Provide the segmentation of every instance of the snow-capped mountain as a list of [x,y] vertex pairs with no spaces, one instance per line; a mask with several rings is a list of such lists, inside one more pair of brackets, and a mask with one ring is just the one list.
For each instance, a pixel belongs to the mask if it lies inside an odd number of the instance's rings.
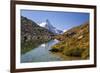
[[52,25],[49,20],[46,20],[46,21],[39,24],[40,26],[45,28],[54,33],[55,34],[60,34],[64,31],[59,30]]

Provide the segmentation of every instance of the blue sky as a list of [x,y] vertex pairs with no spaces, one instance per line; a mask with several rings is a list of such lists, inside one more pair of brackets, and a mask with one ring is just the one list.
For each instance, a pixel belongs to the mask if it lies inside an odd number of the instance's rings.
[[51,23],[52,25],[58,29],[63,30],[67,30],[75,26],[77,26],[89,21],[89,13],[84,13],[80,12],[82,13],[76,12],[63,12],[49,11],[43,11],[29,10],[21,10],[21,16],[27,17],[27,18],[32,20],[36,22],[36,23],[40,23],[46,21],[48,19]]

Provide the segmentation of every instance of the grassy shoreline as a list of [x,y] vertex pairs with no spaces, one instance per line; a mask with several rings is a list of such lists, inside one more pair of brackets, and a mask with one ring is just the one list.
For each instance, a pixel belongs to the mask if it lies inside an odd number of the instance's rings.
[[[52,54],[56,55],[62,58],[64,62],[65,61],[78,60],[86,60],[84,59],[83,59],[80,57],[68,56],[65,55],[60,52],[56,52],[56,53],[53,52]],[[88,57],[87,59],[89,59]]]
[[64,57],[70,57],[68,58],[73,57],[79,57],[81,59],[88,59],[89,57],[89,26],[88,25],[90,24],[86,23],[88,24],[81,25],[73,28],[64,33],[64,34],[56,36],[56,39],[60,40],[60,42],[51,47],[53,48],[50,50],[51,52],[60,53],[64,55],[66,56]]

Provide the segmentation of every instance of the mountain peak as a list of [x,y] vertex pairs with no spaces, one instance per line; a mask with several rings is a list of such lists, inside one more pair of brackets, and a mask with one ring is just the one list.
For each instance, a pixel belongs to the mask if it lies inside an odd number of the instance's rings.
[[49,23],[49,20],[47,18],[46,21],[47,22]]
[[55,34],[61,34],[62,32],[63,31],[59,30],[53,26],[49,20],[47,19],[46,21],[39,24],[40,26],[45,28],[54,33]]

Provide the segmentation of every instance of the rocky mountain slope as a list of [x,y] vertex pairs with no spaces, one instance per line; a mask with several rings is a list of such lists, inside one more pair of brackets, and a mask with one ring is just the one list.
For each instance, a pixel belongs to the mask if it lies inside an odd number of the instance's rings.
[[80,59],[88,59],[89,57],[89,23],[84,23],[86,24],[83,24],[79,26],[73,28],[65,32],[64,34],[56,36],[55,38],[61,41],[60,42],[60,43],[57,44],[53,46],[52,47],[51,51],[54,52],[59,52],[66,56],[73,57],[80,57]]
[[32,49],[42,43],[44,43],[52,39],[54,35],[53,33],[44,28],[39,26],[40,25],[36,25],[38,24],[33,21],[25,17],[21,16],[21,52],[24,53]]

